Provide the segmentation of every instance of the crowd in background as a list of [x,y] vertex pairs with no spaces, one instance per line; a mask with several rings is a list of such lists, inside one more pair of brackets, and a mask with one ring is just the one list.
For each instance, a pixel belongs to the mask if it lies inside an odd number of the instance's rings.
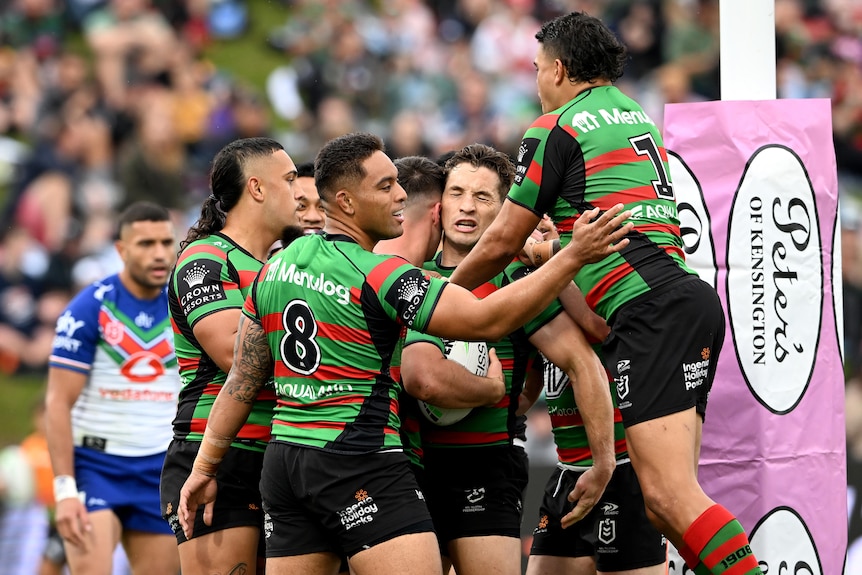
[[[0,185],[5,193],[0,231],[0,371],[44,370],[56,317],[71,294],[116,265],[111,244],[115,214],[133,200],[147,198],[173,209],[182,230],[195,218],[207,191],[208,162],[223,144],[240,136],[271,135],[283,142],[296,162],[312,160],[320,146],[332,137],[361,129],[384,135],[391,157],[415,154],[436,155],[471,142],[483,142],[511,153],[527,125],[539,112],[533,64],[535,34],[542,21],[571,10],[584,10],[604,18],[626,43],[632,56],[620,87],[641,102],[660,126],[665,103],[719,99],[719,0],[283,0],[284,21],[273,22],[261,49],[283,53],[283,65],[273,69],[264,87],[251,86],[239,69],[221,70],[207,56],[207,47],[219,41],[243,41],[253,0],[0,0]],[[851,0],[775,0],[779,98],[832,98],[836,149],[843,190],[852,198],[862,189],[862,8]],[[849,374],[859,371],[862,257],[858,256],[859,220],[854,202],[845,202],[847,309]]]
[[[220,69],[206,54],[213,43],[245,41],[254,0],[0,0],[0,373],[44,372],[58,315],[76,290],[117,268],[112,242],[116,214],[134,200],[151,199],[171,209],[183,235],[207,194],[209,160],[225,143],[240,137],[268,135],[280,140],[297,163],[313,159],[321,144],[338,135],[362,129],[383,135],[392,158],[416,154],[434,156],[476,141],[513,153],[526,127],[540,113],[534,72],[535,34],[543,21],[572,10],[584,10],[605,20],[629,47],[630,61],[619,87],[640,102],[661,128],[664,104],[719,99],[719,0],[268,0],[283,5],[284,20],[273,22],[260,50],[276,50],[284,63],[272,70],[264,86],[253,86],[239,69]],[[862,4],[857,0],[775,0],[779,98],[831,98],[840,187],[848,397],[862,397],[862,112]],[[852,452],[862,457],[862,399],[853,399],[847,411]]]

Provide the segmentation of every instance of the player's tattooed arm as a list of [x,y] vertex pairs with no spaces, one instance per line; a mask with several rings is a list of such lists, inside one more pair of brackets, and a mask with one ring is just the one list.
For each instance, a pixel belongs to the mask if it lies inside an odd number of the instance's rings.
[[224,392],[237,401],[249,405],[254,402],[260,390],[272,374],[273,366],[273,359],[266,335],[261,324],[242,315],[239,322],[239,329],[234,351],[233,366],[226,379]]

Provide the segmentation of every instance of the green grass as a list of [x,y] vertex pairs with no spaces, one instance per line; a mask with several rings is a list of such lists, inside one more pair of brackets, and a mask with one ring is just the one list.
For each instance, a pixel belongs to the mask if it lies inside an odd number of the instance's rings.
[[44,391],[44,376],[31,376],[0,376],[0,429],[0,446],[17,443],[32,431],[32,418],[33,408],[40,396]]
[[205,54],[220,69],[226,71],[244,84],[250,85],[262,95],[264,94],[266,80],[272,70],[287,63],[288,58],[267,45],[267,38],[272,30],[284,24],[287,20],[289,12],[282,2],[275,0],[252,0],[247,3],[249,10],[249,24],[243,34],[235,39],[216,40],[206,49]]

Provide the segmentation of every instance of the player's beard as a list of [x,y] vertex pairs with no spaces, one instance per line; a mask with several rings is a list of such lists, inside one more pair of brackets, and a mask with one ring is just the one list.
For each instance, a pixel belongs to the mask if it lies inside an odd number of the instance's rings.
[[304,230],[300,226],[294,225],[284,226],[281,232],[280,237],[281,244],[283,248],[287,247],[291,243],[298,238],[304,236]]

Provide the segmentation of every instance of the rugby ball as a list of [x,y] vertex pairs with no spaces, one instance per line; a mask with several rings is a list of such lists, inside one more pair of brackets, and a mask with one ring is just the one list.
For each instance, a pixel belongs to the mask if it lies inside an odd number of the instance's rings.
[[[475,374],[484,377],[487,373],[489,363],[488,348],[486,342],[469,342],[443,339],[444,352],[447,359],[457,362]],[[474,408],[443,408],[429,404],[420,400],[418,402],[421,412],[428,421],[439,426],[448,426],[463,420]]]

